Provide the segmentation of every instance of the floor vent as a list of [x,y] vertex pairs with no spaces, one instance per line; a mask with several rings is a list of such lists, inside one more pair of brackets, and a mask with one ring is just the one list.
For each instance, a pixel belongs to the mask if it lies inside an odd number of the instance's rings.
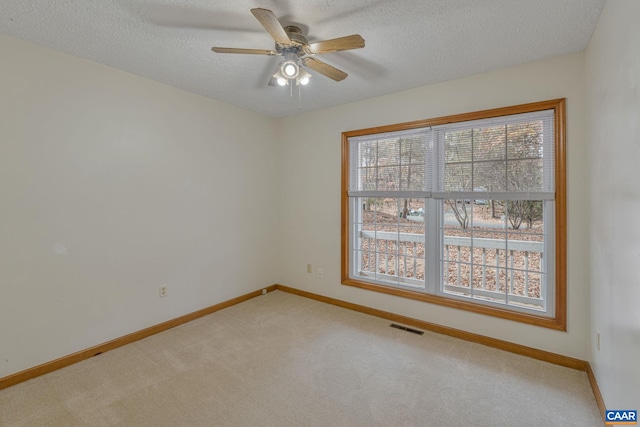
[[419,335],[423,335],[424,333],[424,331],[422,331],[393,323],[390,326],[394,328],[402,330],[413,333]]

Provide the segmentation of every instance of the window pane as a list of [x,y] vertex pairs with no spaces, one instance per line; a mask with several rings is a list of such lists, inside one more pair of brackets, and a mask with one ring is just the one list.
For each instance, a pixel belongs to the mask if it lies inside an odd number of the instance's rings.
[[510,229],[519,231],[513,233],[517,235],[521,234],[525,228],[531,230],[535,230],[542,227],[543,213],[543,201],[519,200],[512,201],[503,202],[503,206],[507,206],[505,211]]
[[462,201],[446,200],[443,204],[443,248],[442,252],[443,286],[443,293],[536,309],[544,309],[544,304],[542,300],[544,275],[542,259],[544,244],[542,209],[542,201],[500,201],[496,200],[472,201]]
[[378,140],[378,166],[395,166],[399,165],[399,145],[397,139],[389,139],[385,140]]
[[543,191],[543,170],[542,159],[535,159],[531,160],[510,160],[507,164],[507,174],[508,178],[507,183],[507,191]]
[[472,191],[472,163],[459,163],[457,164],[445,164],[444,191]]
[[368,141],[358,143],[357,156],[357,160],[352,165],[357,168],[357,190],[373,191],[377,189],[376,185],[377,185],[377,141]]
[[476,162],[473,166],[473,191],[506,191],[505,185],[507,170],[507,165],[505,161],[487,161],[483,162]]
[[377,172],[375,168],[367,167],[358,169],[358,182],[362,184],[359,186],[358,190],[373,191],[377,189],[376,184],[376,180]]
[[399,142],[400,146],[401,164],[401,190],[406,190],[419,191],[425,189],[425,161],[426,149],[425,144],[426,140],[423,135],[406,138],[401,138]]
[[425,156],[426,146],[425,148],[426,139],[423,134],[419,136],[417,136],[406,138],[401,138],[399,142],[400,143],[401,159],[402,165],[406,164],[425,165]]
[[473,130],[473,157],[474,161],[493,160],[501,160],[505,159],[506,153],[506,126],[499,126],[497,127],[477,128]]
[[378,178],[377,189],[381,191],[396,191],[400,190],[400,167],[396,165],[397,166],[391,166],[379,167],[378,172]]
[[541,120],[514,125],[507,126],[507,151],[509,159],[520,159],[541,158],[543,154],[543,122]]
[[357,150],[352,150],[352,155],[356,156],[352,161],[352,166],[358,170],[353,176],[349,189],[359,191],[425,191],[425,184],[426,138],[424,134],[369,141],[357,141],[352,143],[357,145]]
[[468,162],[472,160],[472,132],[470,128],[466,130],[458,131],[449,131],[445,133],[445,162],[449,163]]
[[425,172],[424,165],[411,165],[409,166],[401,166],[401,190],[408,190],[417,191],[424,190],[425,186],[424,180],[425,176]]
[[358,230],[358,243],[354,248],[356,262],[358,262],[357,275],[381,282],[410,287],[424,289],[425,279],[425,199],[383,198],[358,198],[358,205],[361,209],[361,221],[354,224]]
[[443,254],[442,258],[443,274],[443,292],[450,294],[504,302],[506,285],[505,239],[506,235],[503,221],[500,216],[500,212],[492,208],[492,201],[462,201],[446,200],[443,204],[444,213],[443,230]]
[[471,274],[471,253],[469,250],[469,245],[471,237],[471,232],[469,228],[471,217],[472,204],[464,200],[447,200],[443,202],[444,208],[443,240],[442,259],[441,258],[443,278],[446,292],[464,295],[471,295],[470,291],[472,277]]
[[546,274],[543,261],[544,243],[545,237],[544,232],[543,201],[511,201],[507,203],[506,214],[509,226],[507,240],[507,246],[509,250],[508,268],[510,296],[511,304],[538,309],[544,309],[544,291],[543,287]]

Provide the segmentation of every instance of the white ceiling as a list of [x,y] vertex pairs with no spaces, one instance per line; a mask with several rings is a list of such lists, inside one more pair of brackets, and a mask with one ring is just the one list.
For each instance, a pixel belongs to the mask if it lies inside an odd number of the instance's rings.
[[[336,105],[582,50],[588,43],[605,0],[261,0],[0,0],[0,32],[267,115],[279,117]],[[364,49],[325,54],[317,58],[349,73],[345,81],[335,82],[317,73],[303,90],[300,110],[296,91],[291,98],[288,88],[268,87],[267,83],[281,57],[217,54],[210,50],[212,46],[273,49],[274,41],[249,11],[256,7],[271,9],[284,25],[296,24],[305,30],[310,43],[357,33],[367,41]]]

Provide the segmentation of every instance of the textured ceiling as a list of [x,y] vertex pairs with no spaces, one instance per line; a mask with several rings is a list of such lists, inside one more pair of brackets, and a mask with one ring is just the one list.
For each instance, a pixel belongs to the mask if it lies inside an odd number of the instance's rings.
[[[236,0],[0,0],[0,32],[267,115],[281,117],[515,65],[583,50],[588,43],[605,0]],[[298,24],[312,42],[358,33],[367,41],[364,49],[326,54],[317,58],[349,73],[347,80],[337,83],[315,72],[309,85],[303,88],[300,109],[296,90],[292,99],[288,88],[268,87],[267,83],[281,57],[217,54],[210,50],[212,46],[273,49],[273,40],[249,11],[256,6],[272,10],[283,25]]]

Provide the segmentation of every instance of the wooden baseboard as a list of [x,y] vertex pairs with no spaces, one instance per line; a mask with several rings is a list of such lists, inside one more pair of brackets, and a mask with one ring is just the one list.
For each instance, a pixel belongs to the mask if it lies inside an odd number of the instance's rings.
[[[17,384],[76,363],[114,349],[183,324],[228,307],[235,305],[262,294],[262,289],[255,291],[185,315],[115,339],[95,346],[34,367],[2,378],[0,378],[0,390],[4,389]],[[268,292],[275,290],[277,286],[273,285],[265,288]]]
[[595,378],[594,373],[589,362],[574,358],[509,342],[439,325],[376,309],[339,300],[278,284],[276,289],[293,294],[367,314],[382,318],[409,326],[415,327],[476,343],[558,365],[586,372],[597,404],[604,423],[606,407]]
[[[367,314],[410,326],[446,335],[533,358],[558,365],[586,372],[599,409],[604,419],[606,408],[593,371],[589,362],[517,344],[427,322],[396,314],[308,292],[282,285],[277,284],[264,288],[269,292],[278,290]],[[183,324],[220,310],[240,303],[262,294],[262,289],[238,297],[179,317],[72,354],[8,376],[0,379],[0,390],[37,377],[147,337]]]
[[590,364],[587,364],[587,368],[586,372],[594,395],[597,404],[603,418],[606,422],[605,416],[606,412],[606,406],[598,385],[596,379],[595,375]]
[[501,340],[440,325],[380,310],[335,299],[277,284],[276,287],[279,290],[338,306],[389,320],[395,322],[414,327],[450,336],[510,352],[530,357],[547,362],[583,371],[587,370],[588,362],[578,359]]

